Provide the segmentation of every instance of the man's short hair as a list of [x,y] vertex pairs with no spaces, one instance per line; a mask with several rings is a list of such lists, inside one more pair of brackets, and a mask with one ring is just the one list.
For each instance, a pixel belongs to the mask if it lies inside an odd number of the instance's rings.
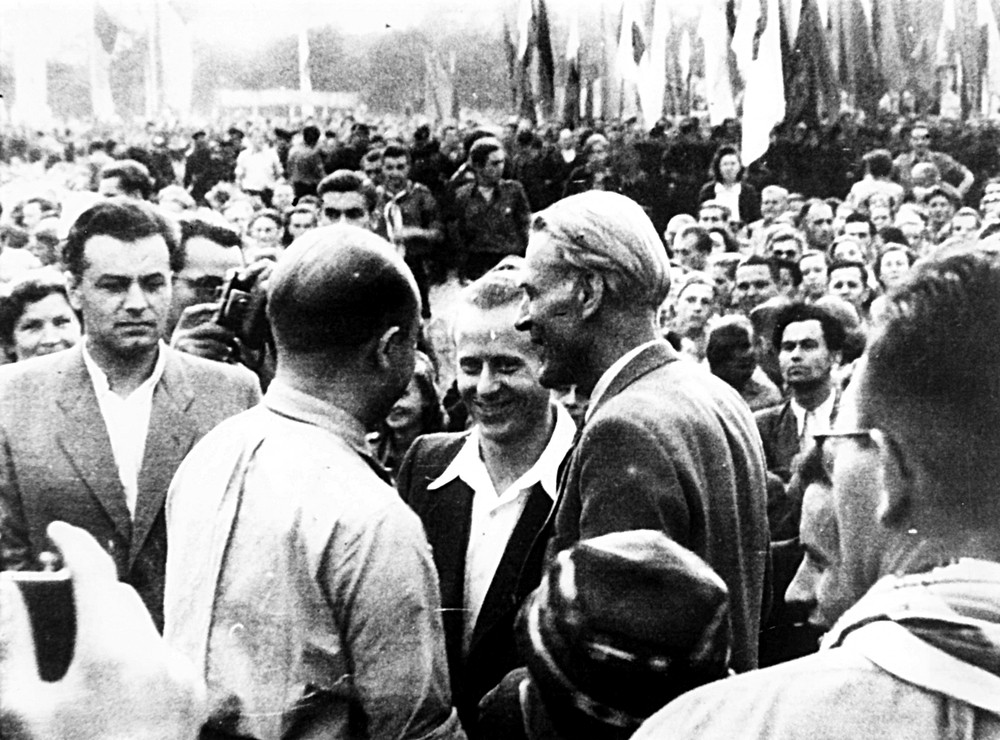
[[847,260],[837,260],[828,265],[828,275],[832,278],[833,273],[838,269],[855,268],[859,270],[863,286],[867,289],[869,276],[867,267],[862,262]]
[[743,267],[766,266],[769,270],[773,281],[776,285],[780,284],[780,270],[776,261],[769,257],[761,255],[751,255],[737,263],[736,270]]
[[806,224],[806,220],[811,209],[817,206],[831,207],[832,210],[834,210],[827,201],[814,197],[806,200],[802,205],[799,211],[796,224],[799,228],[803,228]]
[[834,352],[842,351],[846,337],[846,332],[842,323],[823,307],[799,302],[795,302],[781,307],[776,314],[772,338],[774,348],[780,348],[784,331],[790,324],[814,320],[818,321],[821,326],[825,342],[829,351]]
[[697,223],[692,223],[682,228],[679,233],[679,238],[684,239],[693,239],[693,246],[696,251],[704,255],[708,255],[712,253],[714,246],[709,230]]
[[663,246],[650,219],[636,202],[623,195],[605,191],[589,191],[562,199],[533,217],[531,231],[548,233],[555,241],[560,258],[577,270],[596,273],[601,276],[610,297],[623,306],[657,310],[670,291],[670,271]]
[[723,350],[723,339],[734,336],[742,336],[746,338],[748,343],[752,346],[754,342],[754,330],[750,319],[740,314],[731,314],[719,318],[710,323],[706,348],[706,358],[711,366],[728,359]]
[[383,149],[374,148],[365,153],[361,159],[362,168],[365,165],[372,165],[381,164],[383,157]]
[[318,221],[318,215],[316,209],[307,205],[298,205],[285,209],[283,217],[284,225],[287,229],[293,216],[297,214],[307,214],[311,217],[315,225]]
[[320,198],[327,192],[357,192],[364,196],[367,208],[370,214],[375,211],[377,204],[377,191],[370,181],[361,174],[351,170],[342,169],[325,176],[318,186],[317,191]]
[[410,154],[407,148],[399,144],[388,144],[384,149],[382,153],[382,159],[394,158],[405,158],[407,162],[410,162]]
[[81,278],[86,267],[85,246],[89,238],[104,235],[126,242],[131,242],[151,236],[162,236],[169,250],[170,268],[176,273],[183,265],[183,255],[180,246],[180,228],[156,208],[144,202],[122,198],[112,198],[97,203],[81,214],[70,228],[62,253],[62,263],[77,281]]
[[958,249],[917,263],[902,284],[887,296],[882,320],[871,339],[862,393],[864,423],[896,431],[914,444],[914,453],[937,478],[956,491],[955,505],[967,508],[970,515],[979,516],[979,501],[967,499],[970,494],[994,500],[1000,449],[1000,323],[1000,256],[981,249]]
[[875,177],[888,177],[891,175],[893,164],[891,153],[885,149],[874,149],[864,154],[862,159],[868,173]]
[[761,191],[762,196],[773,194],[779,197],[787,199],[789,196],[789,191],[784,187],[777,185],[769,185],[764,187]]
[[314,147],[318,142],[320,138],[320,129],[312,124],[307,126],[302,129],[302,137],[304,142],[307,146]]
[[523,258],[509,255],[499,264],[462,290],[459,299],[470,305],[482,310],[491,310],[519,304],[523,297],[523,292],[520,282],[519,271],[524,262]]
[[99,179],[118,178],[120,190],[131,193],[138,193],[143,200],[150,200],[154,184],[147,167],[138,161],[126,159],[108,163],[100,171]]
[[865,223],[868,227],[869,237],[874,236],[876,230],[874,225],[871,221],[870,218],[861,212],[856,211],[851,213],[845,218],[844,223]]
[[765,238],[764,247],[766,253],[770,254],[775,243],[782,241],[791,240],[796,242],[799,248],[800,253],[805,251],[807,245],[803,236],[800,231],[790,226],[776,226],[768,231]]
[[242,243],[239,233],[227,224],[215,223],[196,216],[179,218],[180,230],[181,257],[175,270],[182,270],[186,264],[186,243],[192,238],[200,237],[208,240],[224,248],[241,247]]
[[339,349],[355,349],[394,326],[404,327],[408,332],[419,314],[419,301],[412,275],[389,243],[372,233],[355,226],[339,224],[312,229],[298,239],[283,254],[269,280],[267,314],[279,349],[300,354],[321,353]]
[[503,151],[503,147],[501,143],[498,139],[489,136],[476,140],[470,149],[468,157],[471,164],[475,167],[482,167],[487,161],[490,155],[497,151]]
[[732,211],[730,207],[718,200],[711,199],[701,202],[698,209],[699,215],[703,210],[710,209],[717,209],[722,212],[724,220],[729,221],[732,216]]

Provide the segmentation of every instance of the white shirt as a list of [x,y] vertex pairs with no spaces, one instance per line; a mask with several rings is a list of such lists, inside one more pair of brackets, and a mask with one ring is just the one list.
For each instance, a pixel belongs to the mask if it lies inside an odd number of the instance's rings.
[[589,420],[600,399],[617,376],[624,368],[630,362],[648,347],[666,341],[661,339],[654,339],[635,347],[623,355],[617,360],[602,374],[591,393],[590,400],[585,416],[585,421]]
[[471,524],[465,566],[464,606],[465,610],[463,651],[467,653],[478,617],[504,552],[533,486],[537,483],[554,502],[557,495],[557,475],[559,466],[572,446],[577,428],[568,412],[558,403],[553,403],[556,415],[556,423],[548,443],[534,465],[501,494],[496,491],[480,452],[480,434],[478,426],[473,427],[463,447],[442,474],[427,487],[435,491],[458,477],[473,490]]
[[730,218],[732,222],[742,221],[741,215],[739,211],[739,198],[742,190],[741,183],[738,182],[731,185],[726,185],[720,182],[716,182],[714,190],[715,192],[715,200],[729,207],[731,214]]
[[144,455],[149,425],[154,390],[162,376],[165,364],[166,345],[160,340],[157,360],[151,375],[125,399],[111,390],[106,373],[98,366],[89,353],[86,340],[82,349],[84,363],[91,377],[101,413],[107,429],[114,458],[125,494],[127,507],[134,519],[138,490],[138,478]]
[[[836,392],[832,390],[827,399],[812,411],[813,415],[809,430],[810,435],[830,430],[832,426],[832,416],[834,407],[836,403]],[[793,398],[790,401],[790,406],[796,420],[798,434],[801,438],[804,432],[805,416],[808,411]]]

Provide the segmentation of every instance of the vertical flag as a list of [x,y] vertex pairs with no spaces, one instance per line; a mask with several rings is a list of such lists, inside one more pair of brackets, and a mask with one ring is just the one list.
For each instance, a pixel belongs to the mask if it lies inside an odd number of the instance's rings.
[[533,0],[519,0],[517,20],[518,44],[517,51],[518,107],[520,116],[532,121],[536,119],[534,96],[532,88],[531,67],[534,55],[532,39],[535,33],[535,20]]
[[991,0],[977,0],[977,24],[982,28],[985,35],[985,59],[982,66],[983,76],[982,112],[988,116],[993,110],[992,98],[1000,96],[1000,35],[997,18]]
[[724,0],[706,0],[703,6],[697,32],[704,44],[705,90],[711,126],[717,126],[727,119],[736,118],[736,112],[729,67],[728,54],[730,44],[728,26],[726,21]]
[[900,0],[874,0],[873,25],[874,46],[879,59],[879,67],[885,87],[890,91],[900,92],[907,86],[908,72],[903,58],[899,20]]
[[666,85],[667,42],[670,26],[668,0],[654,0],[653,26],[650,44],[639,64],[640,82],[639,88],[642,111],[647,130],[663,116]]
[[506,56],[508,76],[508,82],[510,89],[510,102],[511,106],[516,108],[518,104],[518,82],[519,76],[518,71],[517,48],[512,32],[505,17],[503,32],[503,40]]
[[786,118],[789,122],[809,121],[818,122],[824,114],[835,114],[839,111],[840,95],[830,57],[819,8],[815,0],[798,0],[800,9],[795,39],[786,62],[786,88],[788,103]]
[[622,90],[620,117],[625,118],[636,116],[639,112],[637,104],[639,73],[639,63],[646,51],[646,45],[637,4],[638,0],[623,0],[616,59],[616,66]]
[[548,17],[545,0],[538,0],[535,28],[535,41],[537,56],[538,98],[542,116],[546,120],[551,120],[555,112],[554,68],[554,61],[551,43]]
[[567,72],[563,116],[563,125],[574,130],[579,122],[581,98],[580,53],[579,9],[575,3],[570,6],[570,22],[566,53],[566,64]]
[[869,118],[874,118],[877,112],[878,104],[885,91],[878,67],[878,62],[873,42],[869,17],[861,0],[844,0],[847,7],[841,17],[841,36],[843,43],[843,62],[841,66],[841,78],[844,85],[852,95],[856,106],[865,112]]
[[742,155],[744,163],[748,165],[762,157],[769,148],[771,130],[784,119],[785,111],[784,81],[781,51],[779,0],[745,0],[739,14],[732,44],[745,84],[743,100],[742,133]]
[[684,113],[689,113],[691,106],[691,68],[692,46],[690,34],[687,28],[682,31],[678,47],[678,60],[680,71],[680,76],[681,92],[680,99]]
[[310,50],[308,36],[308,31],[307,27],[300,27],[298,34],[299,85],[301,100],[301,114],[307,117],[313,115],[314,109],[310,100],[312,93],[312,86],[309,65]]
[[460,102],[458,93],[457,78],[457,52],[453,49],[449,55],[449,84],[451,92],[450,118],[457,122],[460,117]]

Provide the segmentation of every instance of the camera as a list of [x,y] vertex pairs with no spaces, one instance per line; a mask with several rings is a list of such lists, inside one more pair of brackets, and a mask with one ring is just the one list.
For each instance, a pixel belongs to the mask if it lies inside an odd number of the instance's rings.
[[221,288],[221,301],[214,319],[215,323],[233,332],[244,346],[253,350],[262,350],[270,335],[270,329],[266,314],[266,293],[257,283],[256,278],[247,276],[238,270],[232,270]]

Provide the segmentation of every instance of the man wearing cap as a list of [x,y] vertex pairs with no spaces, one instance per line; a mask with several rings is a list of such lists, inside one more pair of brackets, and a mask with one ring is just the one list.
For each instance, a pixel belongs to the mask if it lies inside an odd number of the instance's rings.
[[697,365],[680,361],[677,353],[658,335],[656,315],[669,290],[669,267],[653,225],[637,203],[619,194],[595,191],[566,198],[534,216],[522,283],[525,296],[518,325],[542,348],[541,383],[550,387],[574,383],[592,399],[586,421],[563,475],[548,560],[581,539],[622,530],[657,529],[702,557],[720,574],[729,589],[734,641],[733,665],[738,671],[756,667],[758,634],[768,560],[764,457],[760,439],[748,408],[732,388]]
[[[740,738],[1000,738],[1000,638],[1000,546],[995,529],[1000,507],[995,491],[1000,471],[1000,267],[997,255],[968,250],[921,263],[907,281],[888,296],[886,318],[872,338],[864,365],[855,371],[858,412],[853,424],[837,431],[842,443],[832,463],[834,505],[839,533],[838,548],[817,599],[829,606],[836,598],[853,605],[840,615],[817,654],[698,689],[668,705],[642,728],[635,738],[730,738],[737,727]],[[869,484],[874,471],[882,485]]]
[[269,281],[268,312],[278,353],[277,371],[262,404],[214,430],[187,458],[172,482],[166,511],[171,544],[168,558],[165,638],[198,667],[209,688],[209,736],[275,739],[290,737],[465,738],[451,704],[436,572],[420,521],[400,500],[365,442],[365,432],[385,416],[412,379],[419,319],[419,300],[413,278],[389,244],[361,228],[343,225],[309,231],[284,254]]
[[514,329],[521,298],[517,270],[497,268],[464,289],[455,320],[457,387],[473,421],[469,432],[418,437],[400,467],[397,488],[424,523],[441,580],[443,613],[454,699],[467,731],[473,731],[478,700],[518,663],[513,638],[513,620],[524,598],[538,585],[548,532],[546,524],[557,493],[556,474],[572,444],[577,427],[568,413],[538,381],[539,353],[527,335]]

